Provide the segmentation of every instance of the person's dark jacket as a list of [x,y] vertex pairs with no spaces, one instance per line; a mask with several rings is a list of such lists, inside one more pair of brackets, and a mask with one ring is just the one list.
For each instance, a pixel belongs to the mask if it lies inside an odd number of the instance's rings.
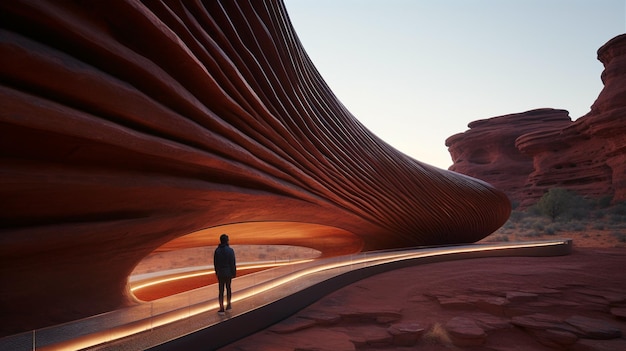
[[217,277],[228,278],[234,278],[236,275],[236,263],[234,250],[227,244],[220,244],[216,249],[214,253],[214,266]]

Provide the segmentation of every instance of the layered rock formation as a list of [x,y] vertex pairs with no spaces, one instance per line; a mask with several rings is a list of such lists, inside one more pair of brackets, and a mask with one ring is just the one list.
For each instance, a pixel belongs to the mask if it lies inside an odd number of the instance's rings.
[[545,109],[498,117],[471,123],[467,132],[452,136],[446,142],[454,162],[450,169],[482,179],[505,191],[514,202],[520,202],[523,207],[535,203],[549,188],[558,187],[570,189],[584,196],[595,197],[611,196],[614,203],[626,200],[626,35],[620,35],[610,40],[598,50],[598,58],[604,65],[602,80],[605,86],[589,112],[575,121],[569,121],[566,111]]
[[533,172],[533,160],[532,156],[521,153],[516,144],[516,140],[522,135],[540,130],[557,130],[570,124],[571,120],[567,111],[546,108],[470,122],[468,131],[451,136],[445,142],[452,157],[453,165],[448,169],[484,180],[495,185],[506,193],[512,201],[518,202],[526,197],[526,185],[529,174]]
[[483,182],[452,172],[436,169],[405,156],[369,132],[338,101],[310,62],[291,26],[283,4],[277,1],[161,1],[65,2],[61,1],[0,1],[0,148],[1,152],[0,313],[5,334],[78,318],[136,303],[128,288],[127,276],[145,255],[187,234],[201,232],[170,245],[178,248],[215,245],[218,237],[206,233],[232,232],[232,244],[288,244],[314,247],[327,256],[359,251],[421,245],[472,242],[487,236],[505,222],[511,210],[506,195]]

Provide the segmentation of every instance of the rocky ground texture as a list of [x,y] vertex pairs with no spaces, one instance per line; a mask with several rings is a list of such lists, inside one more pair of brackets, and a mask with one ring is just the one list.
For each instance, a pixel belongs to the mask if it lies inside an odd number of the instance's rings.
[[586,351],[626,350],[626,273],[622,270],[626,265],[626,250],[622,248],[576,248],[571,255],[559,257],[519,257],[474,259],[417,266],[380,274],[336,291],[280,323],[222,348],[229,351],[260,350],[329,351],[380,349],[433,351],[440,350],[490,350],[497,351],[532,350],[561,350]]

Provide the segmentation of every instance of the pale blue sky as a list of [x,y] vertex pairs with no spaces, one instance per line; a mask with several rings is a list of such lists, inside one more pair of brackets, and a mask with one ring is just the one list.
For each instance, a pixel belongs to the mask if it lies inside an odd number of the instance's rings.
[[586,114],[603,87],[600,78],[603,66],[596,58],[596,50],[613,37],[626,32],[626,0],[284,0],[291,20],[306,51],[334,93],[353,115],[375,134],[399,150],[420,161],[445,169],[453,163],[444,143],[447,137],[467,130],[467,124],[475,120],[546,107],[567,109],[574,120]]

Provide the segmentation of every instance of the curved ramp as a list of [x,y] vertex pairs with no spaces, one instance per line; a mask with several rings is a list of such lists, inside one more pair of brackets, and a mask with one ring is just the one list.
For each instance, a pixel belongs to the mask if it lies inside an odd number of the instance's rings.
[[269,326],[287,317],[329,293],[361,279],[383,272],[409,266],[464,259],[509,256],[551,256],[566,255],[571,252],[572,240],[559,240],[494,244],[480,244],[371,252],[325,259],[273,269],[244,276],[234,280],[233,311],[227,316],[217,316],[216,286],[211,286],[154,301],[140,306],[124,309],[66,324],[0,339],[0,349],[31,350],[35,344],[37,350],[66,350],[70,349],[115,350],[122,348],[129,350],[176,350],[215,349]]
[[[280,279],[289,282],[285,285],[274,286],[275,282],[267,281],[267,293],[285,296],[254,309],[233,316],[210,326],[151,348],[155,351],[196,350],[206,349],[210,344],[211,349],[220,347],[267,327],[286,318],[331,292],[362,279],[387,271],[415,265],[474,258],[513,256],[551,256],[566,255],[571,252],[572,240],[551,241],[486,245],[466,245],[453,247],[403,250],[356,255],[361,257],[350,257],[349,262],[332,260],[320,263],[314,270],[305,269],[296,271]],[[331,272],[335,272],[333,276],[325,278]]]

